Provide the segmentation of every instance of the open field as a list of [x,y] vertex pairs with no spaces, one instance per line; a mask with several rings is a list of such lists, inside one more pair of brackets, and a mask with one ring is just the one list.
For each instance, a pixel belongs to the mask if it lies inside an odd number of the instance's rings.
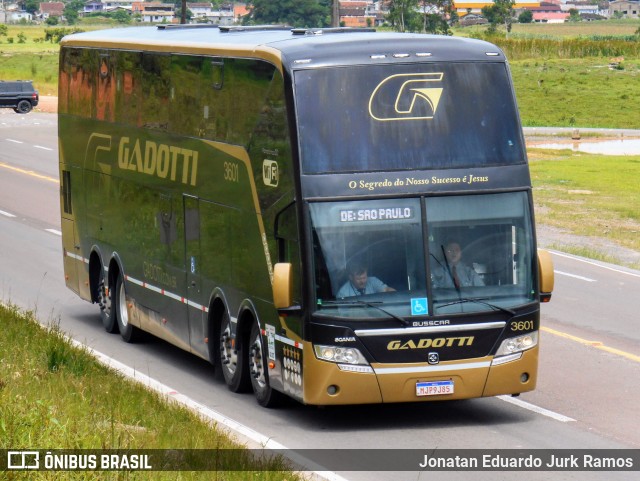
[[0,341],[0,449],[68,449],[72,450],[153,449],[188,450],[174,455],[189,456],[189,450],[226,450],[226,457],[219,466],[226,466],[224,474],[189,471],[164,471],[106,473],[99,471],[58,472],[54,471],[10,471],[3,473],[3,480],[98,480],[107,479],[148,480],[203,480],[218,479],[227,481],[252,479],[270,481],[295,481],[301,479],[289,471],[280,459],[256,460],[240,445],[230,440],[222,431],[198,418],[195,414],[128,380],[99,364],[90,354],[71,345],[54,324],[46,329],[41,328],[30,314],[25,315],[14,308],[0,303],[0,321],[3,331]]
[[552,247],[588,257],[640,268],[640,168],[640,156],[613,156],[593,155],[567,150],[548,150],[528,148],[538,228],[542,226],[552,227],[557,232],[569,234],[564,240],[555,243]]
[[640,22],[636,20],[630,19],[619,20],[611,19],[612,20],[587,22],[567,22],[559,24],[548,24],[536,23],[524,24],[516,23],[512,25],[511,37],[526,36],[542,36],[550,38],[569,38],[595,36],[609,36],[614,37],[635,35],[634,34],[640,27]]
[[[512,31],[508,34],[509,38],[521,38],[530,37],[556,39],[568,39],[582,37],[592,37],[596,36],[607,37],[627,37],[635,34],[640,26],[640,21],[632,19],[610,19],[601,21],[585,22],[545,23],[531,23],[527,24],[517,23],[512,24]],[[454,35],[467,36],[475,36],[482,33],[487,30],[487,25],[478,25],[466,27],[453,27]]]
[[510,64],[523,126],[543,126],[625,128],[640,129],[640,115],[638,111],[640,100],[640,89],[635,87],[640,84],[640,58],[624,60],[621,69],[609,67],[609,58],[580,58],[578,59],[543,59],[514,61]]

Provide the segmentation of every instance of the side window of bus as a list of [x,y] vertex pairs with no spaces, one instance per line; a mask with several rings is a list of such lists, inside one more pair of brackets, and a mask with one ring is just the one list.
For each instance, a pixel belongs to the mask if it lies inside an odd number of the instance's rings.
[[169,124],[171,117],[169,112],[170,108],[171,86],[170,76],[171,74],[171,57],[168,55],[152,54],[142,54],[141,84],[144,95],[142,99],[145,123],[143,127],[156,130],[167,131],[171,128]]
[[115,116],[116,88],[115,69],[113,63],[113,59],[109,52],[106,51],[99,54],[98,76],[97,80],[95,100],[95,118],[99,120],[113,121]]
[[[94,54],[91,50],[83,49],[67,49],[63,62],[63,68],[65,72],[65,80],[62,85],[69,94],[63,100],[64,107],[80,116],[89,118],[93,116],[94,104],[94,89],[97,72],[97,67]],[[91,67],[95,65],[95,72]]]
[[210,75],[209,62],[206,57],[183,55],[172,55],[170,67],[171,75],[171,131],[180,134],[202,136],[204,128],[203,124],[211,111],[207,97],[206,89],[203,84],[209,83],[204,80]]
[[275,236],[278,247],[278,262],[287,262],[292,264],[294,285],[293,288],[293,299],[296,304],[300,304],[301,300],[300,279],[301,281],[300,262],[300,252],[298,236],[298,224],[296,210],[296,204],[292,203],[277,214],[275,220]]
[[131,125],[138,126],[142,117],[142,113],[140,108],[142,95],[141,86],[141,78],[140,69],[142,54],[139,52],[111,52],[114,59],[116,74],[116,116],[121,122]]

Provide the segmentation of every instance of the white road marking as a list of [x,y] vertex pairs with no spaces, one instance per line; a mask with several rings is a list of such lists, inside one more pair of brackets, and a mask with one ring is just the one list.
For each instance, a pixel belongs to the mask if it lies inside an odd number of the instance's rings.
[[51,148],[46,147],[38,145],[34,145],[34,148],[36,148],[48,151],[53,151],[53,149]]
[[577,420],[563,415],[529,403],[513,397],[506,395],[500,395],[502,396],[497,396],[497,398],[522,408],[551,418],[561,422],[574,422]]
[[[171,400],[189,409],[198,414],[203,418],[224,426],[255,442],[264,449],[289,450],[287,447],[262,434],[257,431],[197,402],[185,395],[180,393],[166,385],[114,359],[79,342],[69,337],[70,342],[81,349],[86,350],[101,363],[114,370],[154,391],[164,395],[166,399]],[[348,480],[330,471],[314,471],[315,475],[329,481],[346,481]],[[292,461],[308,465],[310,461],[298,456],[292,451]]]
[[628,275],[640,278],[640,274],[626,270],[601,264],[597,262],[582,258],[572,255],[550,250],[551,254],[561,257],[563,257],[605,269],[610,270],[614,272]]
[[554,270],[554,273],[557,274],[566,276],[570,277],[589,282],[598,282],[594,279],[588,278],[589,277],[580,276],[575,274],[567,273],[562,271]]
[[55,235],[60,236],[62,235],[61,231],[54,229],[46,229],[44,230]]
[[19,144],[23,144],[23,142],[21,141],[16,140],[12,139],[6,139],[6,141]]
[[15,215],[5,211],[0,210],[0,215],[2,215],[10,218],[14,218],[17,216]]

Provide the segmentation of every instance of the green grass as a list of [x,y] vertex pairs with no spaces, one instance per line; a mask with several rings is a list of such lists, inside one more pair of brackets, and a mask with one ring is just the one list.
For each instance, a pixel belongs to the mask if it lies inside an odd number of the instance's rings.
[[631,86],[640,85],[640,59],[624,61],[622,70],[608,68],[608,59],[596,58],[563,60],[556,59],[542,60],[523,60],[510,63],[519,107],[524,126],[546,126],[628,128],[640,129],[640,117],[637,106],[640,102],[640,90]]
[[[640,156],[613,156],[593,155],[565,150],[560,151],[536,149],[529,149],[529,156],[536,208],[540,213],[537,217],[537,223],[550,225],[578,235],[594,238],[602,238],[635,251],[640,252]],[[589,257],[597,257],[593,253],[586,253]]]
[[[44,329],[34,321],[33,316],[23,314],[13,307],[0,304],[0,322],[3,331],[0,337],[0,449],[210,449],[237,449],[243,454],[242,446],[230,440],[223,432],[207,423],[191,412],[167,401],[162,397],[98,364],[90,354],[71,345],[55,326]],[[233,460],[235,470],[221,473],[201,472],[28,472],[4,472],[2,480],[120,479],[133,480],[271,480],[275,481],[300,479],[287,470],[282,461],[257,462],[239,453]]]

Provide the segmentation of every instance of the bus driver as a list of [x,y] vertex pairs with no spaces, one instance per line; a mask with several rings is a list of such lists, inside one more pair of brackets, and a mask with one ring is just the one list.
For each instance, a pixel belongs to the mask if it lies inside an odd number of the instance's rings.
[[445,261],[445,265],[440,266],[439,272],[435,273],[435,284],[439,287],[453,287],[457,288],[471,286],[484,286],[483,280],[477,272],[470,266],[462,262],[462,251],[459,243],[454,240],[449,240],[444,247]]
[[368,277],[367,268],[363,262],[358,260],[348,262],[347,269],[349,279],[338,291],[335,297],[340,298],[350,297],[381,292],[390,292],[395,290],[387,285],[376,277]]

